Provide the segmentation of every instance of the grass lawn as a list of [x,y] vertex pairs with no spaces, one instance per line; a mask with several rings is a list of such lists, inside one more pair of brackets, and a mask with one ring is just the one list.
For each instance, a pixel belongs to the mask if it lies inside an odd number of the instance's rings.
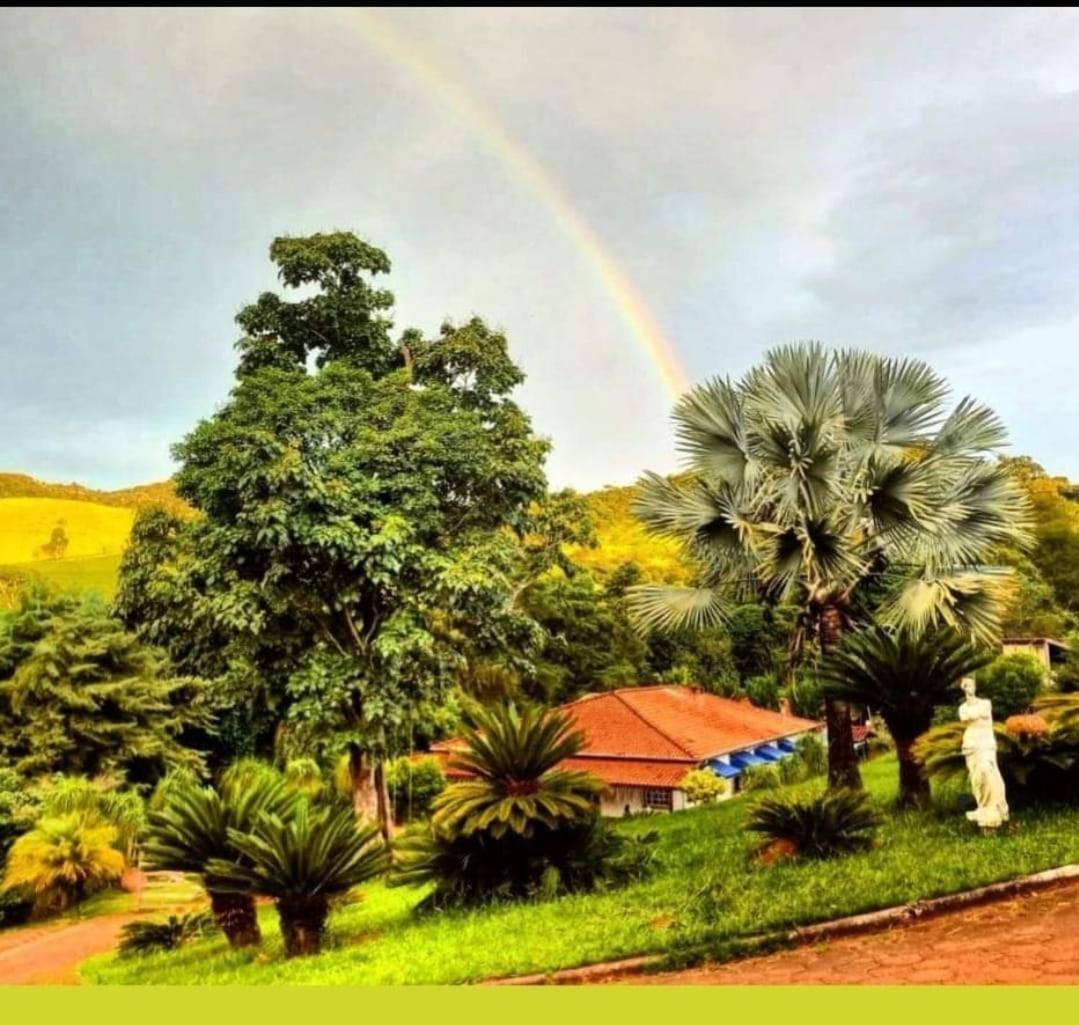
[[14,604],[15,592],[34,578],[64,591],[95,592],[105,599],[111,599],[115,593],[121,557],[118,553],[98,556],[39,561],[14,565],[0,565],[0,585],[9,584],[7,588],[0,586],[0,604],[10,590],[10,604]]
[[[219,937],[176,952],[121,961],[107,954],[82,965],[82,978],[94,983],[245,984],[356,984],[457,983],[561,968],[646,953],[678,953],[705,944],[716,945],[765,932],[957,891],[1079,860],[1079,811],[1063,809],[1020,810],[1013,824],[996,835],[976,834],[956,805],[957,791],[951,791],[932,812],[890,815],[874,851],[829,862],[757,866],[746,859],[755,839],[741,830],[747,799],[667,816],[633,819],[619,825],[632,833],[660,829],[662,864],[649,880],[620,890],[476,911],[411,915],[420,892],[369,885],[361,902],[340,909],[331,917],[329,948],[318,958],[284,960],[273,908],[263,910],[264,946],[257,952],[231,952]],[[883,758],[862,767],[868,789],[881,804],[894,800],[897,769],[893,758]]]

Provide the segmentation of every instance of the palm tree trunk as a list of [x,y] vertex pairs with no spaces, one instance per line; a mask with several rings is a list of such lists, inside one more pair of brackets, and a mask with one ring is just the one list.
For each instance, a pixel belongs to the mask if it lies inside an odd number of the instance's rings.
[[929,806],[931,795],[930,783],[923,766],[913,755],[913,740],[909,738],[900,739],[893,734],[899,766],[899,782],[898,803],[900,807],[923,808]]
[[301,897],[297,896],[278,900],[277,905],[286,957],[307,956],[320,953],[322,939],[329,908],[327,899],[323,896],[311,897]]
[[352,744],[349,753],[349,769],[352,788],[353,805],[358,818],[364,821],[376,821],[385,840],[389,842],[393,836],[393,820],[384,763],[381,759],[376,760],[362,751],[357,745]]
[[[862,783],[853,742],[850,709],[846,702],[830,698],[825,700],[825,715],[828,738],[828,784],[830,789],[846,788],[862,790]],[[820,611],[819,630],[822,656],[839,644],[843,626],[843,613],[835,604],[828,604]]]
[[236,949],[259,945],[261,938],[253,897],[243,894],[222,893],[217,891],[209,891],[212,912],[215,922],[227,939],[231,947]]

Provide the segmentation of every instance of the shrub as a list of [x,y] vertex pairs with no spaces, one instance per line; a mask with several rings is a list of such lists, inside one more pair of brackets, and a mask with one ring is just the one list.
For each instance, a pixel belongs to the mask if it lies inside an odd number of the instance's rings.
[[326,786],[322,771],[317,761],[308,757],[301,757],[290,760],[286,765],[283,776],[286,786],[291,790],[312,800],[318,799],[325,790]]
[[746,695],[753,704],[759,707],[774,710],[779,710],[780,688],[776,675],[766,674],[752,677],[747,681],[745,687]]
[[76,813],[58,817],[41,819],[34,828],[17,839],[9,851],[3,887],[20,891],[32,899],[36,917],[59,912],[80,901],[93,892],[119,879],[124,869],[124,858],[116,848],[116,828],[95,820],[88,822]]
[[207,934],[213,927],[213,917],[209,912],[170,915],[164,922],[132,922],[123,927],[118,951],[121,957],[128,957],[138,954],[175,950]]
[[823,741],[815,734],[805,734],[796,741],[796,753],[802,760],[806,767],[807,778],[822,775],[827,771],[828,759],[827,749]]
[[273,898],[277,908],[287,958],[319,953],[331,899],[383,872],[388,866],[388,853],[381,839],[378,825],[358,826],[353,809],[339,806],[313,807],[301,800],[285,818],[267,812],[261,813],[250,832],[228,831],[230,843],[241,857],[234,861],[212,860],[207,867],[222,891]]
[[1000,720],[1027,711],[1038,693],[1046,683],[1045,673],[1037,659],[1026,653],[1019,652],[1000,656],[975,675],[978,694],[991,700],[995,720]]
[[774,789],[780,786],[782,782],[780,770],[776,764],[764,764],[747,767],[741,774],[742,787],[743,791],[754,791]]
[[[994,722],[994,730],[997,741],[997,761],[1009,793],[1020,800],[1045,798],[1075,801],[1079,798],[1079,694],[1046,694],[1034,700],[1034,714],[1011,716],[1004,723]],[[961,749],[965,723],[954,722],[933,727],[916,742],[914,752],[929,775],[943,780],[955,778],[966,780],[967,768]]]
[[394,808],[395,819],[400,823],[428,816],[433,800],[445,789],[446,781],[438,761],[431,757],[414,760],[408,757],[402,757],[388,763],[386,777]]
[[781,783],[786,785],[800,782],[809,778],[809,769],[804,759],[799,754],[791,754],[776,763]]
[[790,703],[791,712],[795,715],[806,719],[819,720],[822,715],[823,698],[822,685],[819,679],[814,676],[806,675],[788,684],[784,693]]
[[685,794],[688,800],[696,804],[714,802],[726,796],[729,792],[729,784],[723,779],[708,769],[698,769],[690,772],[683,776],[679,785]]
[[798,856],[808,858],[826,858],[867,849],[872,845],[874,831],[883,821],[864,791],[830,790],[818,796],[788,795],[764,798],[751,809],[745,829],[762,835],[764,841],[758,853],[765,856],[777,846],[788,848]]
[[554,829],[538,825],[528,837],[510,832],[495,838],[488,832],[452,835],[426,822],[407,830],[395,844],[395,863],[389,879],[390,886],[433,884],[432,892],[421,902],[421,909],[484,905],[497,902],[600,889],[644,878],[653,869],[658,834],[654,831],[639,837],[625,837],[597,815],[587,821]]
[[104,777],[91,780],[81,776],[60,775],[54,777],[41,791],[41,815],[52,818],[75,814],[88,824],[96,823],[114,827],[116,831],[116,845],[129,865],[135,862],[136,842],[146,823],[144,803],[135,790],[121,790],[116,781]]

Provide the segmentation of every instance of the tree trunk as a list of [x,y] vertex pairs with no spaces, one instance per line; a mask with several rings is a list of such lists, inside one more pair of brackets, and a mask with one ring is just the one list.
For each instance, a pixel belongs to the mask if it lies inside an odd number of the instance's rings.
[[389,842],[393,836],[393,821],[384,761],[374,760],[356,745],[351,745],[349,753],[349,768],[352,787],[353,805],[357,815],[362,821],[376,821],[385,840]]
[[231,947],[236,949],[259,945],[261,938],[253,897],[249,895],[210,891],[209,894],[214,921],[226,937]]
[[[850,709],[846,702],[833,699],[825,699],[825,714],[828,738],[828,784],[830,789],[847,788],[859,790],[863,788],[852,736]],[[838,645],[843,627],[843,615],[841,609],[830,603],[821,610],[819,627],[822,656]]]
[[899,766],[899,782],[898,803],[901,808],[924,808],[929,805],[931,796],[930,783],[923,766],[913,755],[913,739],[899,739],[892,733],[895,741]]
[[318,954],[321,950],[322,939],[329,908],[327,899],[323,896],[307,897],[294,896],[276,901],[286,957],[306,956]]

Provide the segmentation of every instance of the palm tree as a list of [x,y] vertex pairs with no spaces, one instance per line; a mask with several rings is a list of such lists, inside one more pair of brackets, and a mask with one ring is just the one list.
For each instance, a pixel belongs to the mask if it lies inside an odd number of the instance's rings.
[[238,860],[211,860],[208,868],[223,889],[241,896],[265,895],[276,900],[286,957],[319,953],[329,908],[329,899],[385,871],[390,859],[378,824],[359,826],[352,809],[340,805],[314,806],[302,799],[286,818],[263,811],[249,833],[229,829],[229,841],[241,856]]
[[234,773],[217,788],[203,787],[190,780],[178,780],[162,797],[162,808],[150,811],[147,838],[143,846],[144,860],[152,868],[199,874],[209,897],[215,921],[234,948],[257,945],[261,938],[253,898],[225,887],[211,863],[223,863],[241,857],[232,840],[233,833],[251,830],[262,812],[288,815],[300,799],[280,778]]
[[826,697],[866,705],[878,710],[895,742],[899,765],[899,802],[901,806],[925,806],[930,799],[930,785],[923,766],[913,755],[913,743],[932,726],[934,709],[952,699],[959,679],[971,675],[994,658],[990,650],[974,647],[967,636],[951,629],[917,632],[874,627],[849,636],[825,661],[820,672]]
[[[1029,502],[1003,465],[985,457],[1004,442],[1005,432],[994,412],[966,397],[947,412],[948,385],[923,362],[852,351],[829,353],[814,343],[776,348],[738,383],[718,378],[692,389],[679,401],[674,414],[680,447],[688,460],[690,474],[674,480],[649,473],[639,483],[635,511],[652,532],[677,539],[701,568],[697,587],[643,586],[632,593],[635,621],[645,630],[722,624],[732,603],[745,597],[800,606],[805,631],[816,636],[827,653],[870,604],[883,622],[918,629],[939,624],[962,629],[985,641],[998,632],[1006,570],[985,566],[997,545],[1029,546]],[[829,740],[829,784],[860,787],[847,704],[834,698],[825,703]]]
[[525,709],[519,712],[513,703],[473,711],[472,724],[463,734],[468,747],[451,761],[451,767],[465,772],[472,778],[448,785],[432,804],[434,828],[457,836],[484,831],[497,839],[508,831],[527,838],[537,825],[552,829],[576,823],[594,814],[594,800],[605,789],[602,780],[588,772],[555,768],[559,762],[576,754],[584,744],[584,734],[575,730],[566,714]]

